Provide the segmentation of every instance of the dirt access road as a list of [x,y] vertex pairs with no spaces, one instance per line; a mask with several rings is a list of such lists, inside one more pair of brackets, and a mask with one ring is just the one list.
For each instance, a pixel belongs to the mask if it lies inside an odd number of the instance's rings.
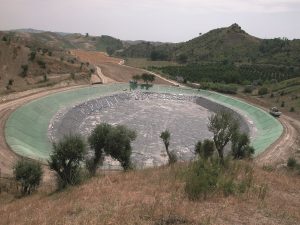
[[149,71],[124,65],[124,60],[122,59],[110,57],[104,53],[100,52],[89,51],[77,50],[72,50],[71,53],[82,61],[88,62],[96,67],[99,67],[100,71],[97,69],[99,75],[103,77],[106,82],[111,83],[112,81],[119,82],[129,82],[132,78],[133,74],[134,75],[145,73],[150,73],[156,76],[156,81],[155,79],[154,84],[175,85],[180,85],[175,82],[162,77],[159,75]]
[[[257,157],[256,156],[255,161],[259,166],[268,165],[272,165],[278,167],[285,166],[289,157],[294,156],[300,160],[300,121],[287,115],[283,114],[279,119],[284,129],[282,134],[280,138],[274,143],[270,147]],[[263,110],[268,112],[271,106],[264,102],[258,99],[252,98],[248,96],[242,95],[243,96],[238,96],[238,98],[251,104]]]

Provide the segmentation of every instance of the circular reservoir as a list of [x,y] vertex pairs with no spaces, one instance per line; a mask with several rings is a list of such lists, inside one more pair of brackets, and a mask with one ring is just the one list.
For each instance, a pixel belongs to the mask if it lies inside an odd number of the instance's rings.
[[[251,144],[256,148],[256,155],[263,151],[275,141],[282,133],[282,125],[267,113],[253,106],[233,98],[212,92],[187,88],[182,88],[156,85],[148,90],[129,91],[129,86],[125,84],[96,86],[56,93],[29,103],[16,110],[7,121],[5,132],[7,142],[13,151],[20,155],[46,162],[52,150],[51,142],[59,140],[63,135],[71,133],[78,133],[86,137],[90,134],[93,128],[100,123],[105,122],[115,125],[119,123],[137,131],[137,138],[132,144],[133,149],[132,160],[137,167],[158,166],[167,162],[164,146],[159,136],[162,131],[169,129],[171,133],[171,139],[170,150],[175,152],[179,159],[189,160],[194,157],[193,151],[195,143],[206,138],[211,138],[212,134],[207,130],[208,117],[221,109],[230,111],[239,121],[242,131],[249,133],[251,137]],[[108,159],[108,165],[113,162]]]

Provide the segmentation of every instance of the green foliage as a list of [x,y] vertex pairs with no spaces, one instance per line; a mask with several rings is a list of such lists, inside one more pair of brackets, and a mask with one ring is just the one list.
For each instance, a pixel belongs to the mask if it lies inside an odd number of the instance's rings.
[[24,195],[29,195],[33,192],[32,191],[36,190],[40,183],[41,182],[43,173],[41,165],[39,163],[30,161],[29,161],[22,160],[18,161],[14,167],[14,174],[16,181],[20,182],[21,186],[21,193]]
[[121,40],[109,36],[103,35],[101,37],[97,37],[96,40],[95,46],[97,51],[101,51],[105,52],[105,51],[110,55],[111,51],[112,52],[114,53],[117,50],[119,50],[123,48],[123,44]]
[[285,52],[290,50],[290,47],[288,39],[274,38],[275,39],[270,39],[262,40],[261,45],[260,43],[259,50],[264,54],[274,54],[280,52]]
[[188,59],[188,56],[185,54],[181,54],[177,57],[176,61],[182,64],[187,63]]
[[292,169],[296,168],[297,164],[297,162],[295,158],[291,157],[290,157],[287,162],[287,164],[288,168]]
[[163,131],[160,135],[160,139],[161,138],[164,144],[169,161],[169,164],[172,164],[176,162],[177,160],[177,159],[176,155],[172,152],[169,151],[170,140],[171,138],[171,132],[170,134],[169,130],[167,130]]
[[246,93],[252,93],[253,89],[253,87],[249,85],[247,85],[246,87],[245,85],[243,92]]
[[119,161],[124,170],[127,170],[132,168],[130,157],[132,152],[131,143],[136,137],[136,132],[130,129],[125,126],[121,125],[114,127],[106,123],[101,124],[96,126],[96,128],[92,132],[88,139],[91,148],[94,152],[93,157],[87,161],[87,167],[92,176],[94,175],[99,164],[102,163],[104,154],[110,155],[113,158]]
[[268,88],[266,87],[261,87],[258,91],[258,95],[262,96],[268,94]]
[[133,141],[136,139],[136,132],[122,125],[116,125],[118,126],[112,128],[110,132],[107,135],[107,139],[106,146],[104,149],[105,153],[109,155],[113,158],[119,161],[121,165],[125,171],[132,168],[130,157],[132,152],[131,143]]
[[249,158],[253,155],[255,151],[253,147],[249,146],[250,142],[249,136],[247,134],[243,133],[235,132],[237,133],[233,135],[232,140],[232,144],[231,149],[234,159],[242,159]]
[[154,82],[155,78],[155,75],[146,73],[144,73],[141,75],[141,79],[148,85],[149,82],[152,82],[150,83]]
[[207,139],[205,139],[202,144],[199,140],[195,146],[195,153],[201,157],[202,158],[206,160],[211,157],[213,156],[215,150],[215,146],[214,141]]
[[57,143],[53,142],[53,151],[48,162],[50,169],[56,171],[58,178],[58,183],[61,189],[69,185],[74,185],[80,183],[80,167],[85,157],[86,153],[86,146],[81,136],[77,135],[69,135],[64,137]]
[[245,193],[251,186],[253,182],[253,169],[247,165],[245,165],[236,161],[226,160],[226,163],[224,165],[218,158],[213,158],[210,160],[205,160],[200,158],[191,164],[187,172],[186,176],[185,191],[188,196],[189,200],[194,200],[205,199],[216,194],[221,193],[225,196],[236,194]]
[[8,86],[12,86],[14,82],[14,79],[9,79],[8,82]]
[[44,61],[40,60],[38,60],[37,63],[40,67],[42,69],[46,69],[46,63]]
[[291,107],[290,110],[290,112],[295,112],[295,108],[293,107]]
[[214,83],[204,83],[206,82],[201,83],[201,89],[207,89],[215,91],[226,94],[236,94],[238,89],[238,87],[234,84],[230,84]]
[[200,142],[199,140],[195,145],[194,151],[196,155],[201,155],[202,149],[201,150],[202,144],[201,140]]
[[21,67],[22,71],[20,75],[22,76],[20,77],[24,77],[23,78],[27,76],[28,69],[28,65],[21,65]]
[[96,127],[92,132],[88,139],[89,144],[94,153],[93,158],[92,158],[88,161],[87,162],[87,167],[91,175],[95,175],[96,171],[97,168],[100,163],[102,164],[103,160],[104,149],[107,145],[109,131],[110,133],[112,129],[112,126],[106,123],[102,123],[102,124],[96,126]]
[[36,51],[32,51],[29,55],[29,59],[30,61],[34,61],[34,60],[36,56]]
[[233,137],[236,133],[239,128],[239,124],[238,123],[232,116],[229,112],[225,111],[220,111],[213,115],[209,118],[208,130],[213,133],[213,139],[220,158],[222,162],[224,158],[224,148],[227,144],[228,142],[232,140]]
[[150,59],[153,61],[163,61],[168,60],[168,55],[163,51],[161,51],[153,50],[150,55]]
[[109,56],[112,56],[115,50],[113,48],[109,47],[108,48],[107,46],[106,51]]

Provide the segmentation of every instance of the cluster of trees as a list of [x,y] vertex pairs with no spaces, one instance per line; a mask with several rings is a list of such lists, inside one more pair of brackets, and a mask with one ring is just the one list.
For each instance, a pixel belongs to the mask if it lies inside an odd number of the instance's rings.
[[291,50],[291,48],[289,40],[286,38],[275,38],[273,39],[268,39],[262,40],[262,41],[259,47],[260,52],[264,54],[269,54],[271,55],[275,53],[289,51]]
[[142,81],[148,85],[150,83],[148,82],[153,83],[155,80],[155,75],[146,73],[141,74],[143,75],[136,75],[132,76],[132,79],[136,82],[140,81],[138,80],[144,80]]
[[53,143],[53,152],[50,156],[50,159],[48,163],[50,168],[56,172],[58,176],[58,185],[63,188],[68,185],[74,185],[80,182],[81,165],[86,161],[86,168],[92,176],[96,174],[97,167],[102,164],[105,155],[109,155],[114,159],[118,160],[125,171],[130,169],[132,167],[130,159],[132,149],[131,148],[131,143],[136,137],[136,133],[124,126],[120,125],[114,127],[103,122],[94,129],[88,139],[88,143],[93,153],[91,157],[87,157],[87,147],[81,136],[75,135],[65,136],[62,140],[57,143]]
[[184,80],[192,82],[202,82],[229,83],[233,83],[238,84],[249,83],[253,82],[257,80],[261,80],[262,82],[274,80],[280,81],[297,77],[299,70],[298,68],[282,66],[262,65],[245,65],[237,66],[233,64],[223,63],[210,63],[206,64],[190,64],[183,66],[176,66],[156,67],[152,69],[159,70],[165,74],[169,75],[175,79],[175,78],[179,76],[184,78]]
[[[49,168],[57,174],[58,187],[63,188],[69,185],[76,185],[81,181],[82,173],[82,167],[85,161],[86,168],[91,176],[95,175],[98,167],[102,164],[105,156],[111,156],[113,159],[118,160],[125,171],[133,168],[130,157],[132,152],[131,144],[136,138],[136,132],[122,125],[113,126],[107,123],[103,123],[96,126],[88,138],[88,144],[93,154],[87,154],[87,145],[81,136],[77,135],[69,135],[64,137],[59,141],[53,143],[53,150],[48,161]],[[228,143],[231,142],[231,152],[230,156],[235,159],[251,158],[254,153],[254,149],[249,145],[250,141],[248,135],[240,132],[238,121],[233,118],[229,112],[222,111],[212,115],[209,119],[208,129],[212,132],[213,136],[212,140],[207,139],[202,142],[199,140],[195,146],[195,154],[201,159],[205,161],[215,162],[219,161],[221,165],[225,164],[225,159],[224,150]],[[41,165],[37,162],[21,160],[15,165],[14,170],[15,178],[21,185],[21,193],[25,195],[31,194],[39,185],[41,181],[43,173]],[[165,130],[160,135],[165,147],[170,164],[176,163],[177,159],[176,154],[169,149],[171,138],[171,134],[169,130]],[[215,152],[217,152],[217,158]]]
[[[242,172],[240,166],[230,159],[245,159],[250,158],[254,153],[254,148],[249,145],[250,141],[248,135],[244,133],[240,133],[238,123],[228,112],[222,111],[210,117],[209,120],[208,128],[213,134],[213,140],[205,139],[203,142],[199,141],[195,146],[195,152],[198,156],[197,160],[191,164],[186,174],[185,192],[191,200],[197,200],[200,198],[206,198],[208,196],[221,191],[226,196],[237,193],[243,193],[251,187],[253,176],[251,168],[246,166]],[[224,153],[225,146],[231,141],[231,152],[226,157]]]

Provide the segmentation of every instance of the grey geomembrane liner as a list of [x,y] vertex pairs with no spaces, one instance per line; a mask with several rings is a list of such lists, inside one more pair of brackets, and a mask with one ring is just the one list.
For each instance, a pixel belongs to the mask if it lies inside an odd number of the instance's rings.
[[[9,118],[6,124],[5,133],[7,142],[11,148],[18,154],[24,156],[45,161],[49,156],[52,147],[48,137],[48,132],[50,121],[58,112],[71,107],[88,101],[94,99],[98,99],[105,96],[111,96],[120,93],[124,94],[130,91],[128,84],[114,84],[112,85],[102,85],[83,88],[61,92],[33,101],[17,109]],[[202,97],[202,103],[201,105],[213,112],[216,107],[216,103],[222,105],[240,113],[255,127],[255,134],[251,141],[256,150],[256,154],[259,154],[279,138],[282,133],[283,129],[282,125],[275,119],[267,113],[258,108],[236,99],[220,94],[208,91],[159,85],[155,85],[148,90],[139,90],[145,92],[168,93],[178,95],[197,96]],[[203,98],[210,100],[206,102]],[[215,102],[211,105],[209,102]],[[161,141],[158,138],[157,142]],[[112,119],[108,117],[106,119]]]

